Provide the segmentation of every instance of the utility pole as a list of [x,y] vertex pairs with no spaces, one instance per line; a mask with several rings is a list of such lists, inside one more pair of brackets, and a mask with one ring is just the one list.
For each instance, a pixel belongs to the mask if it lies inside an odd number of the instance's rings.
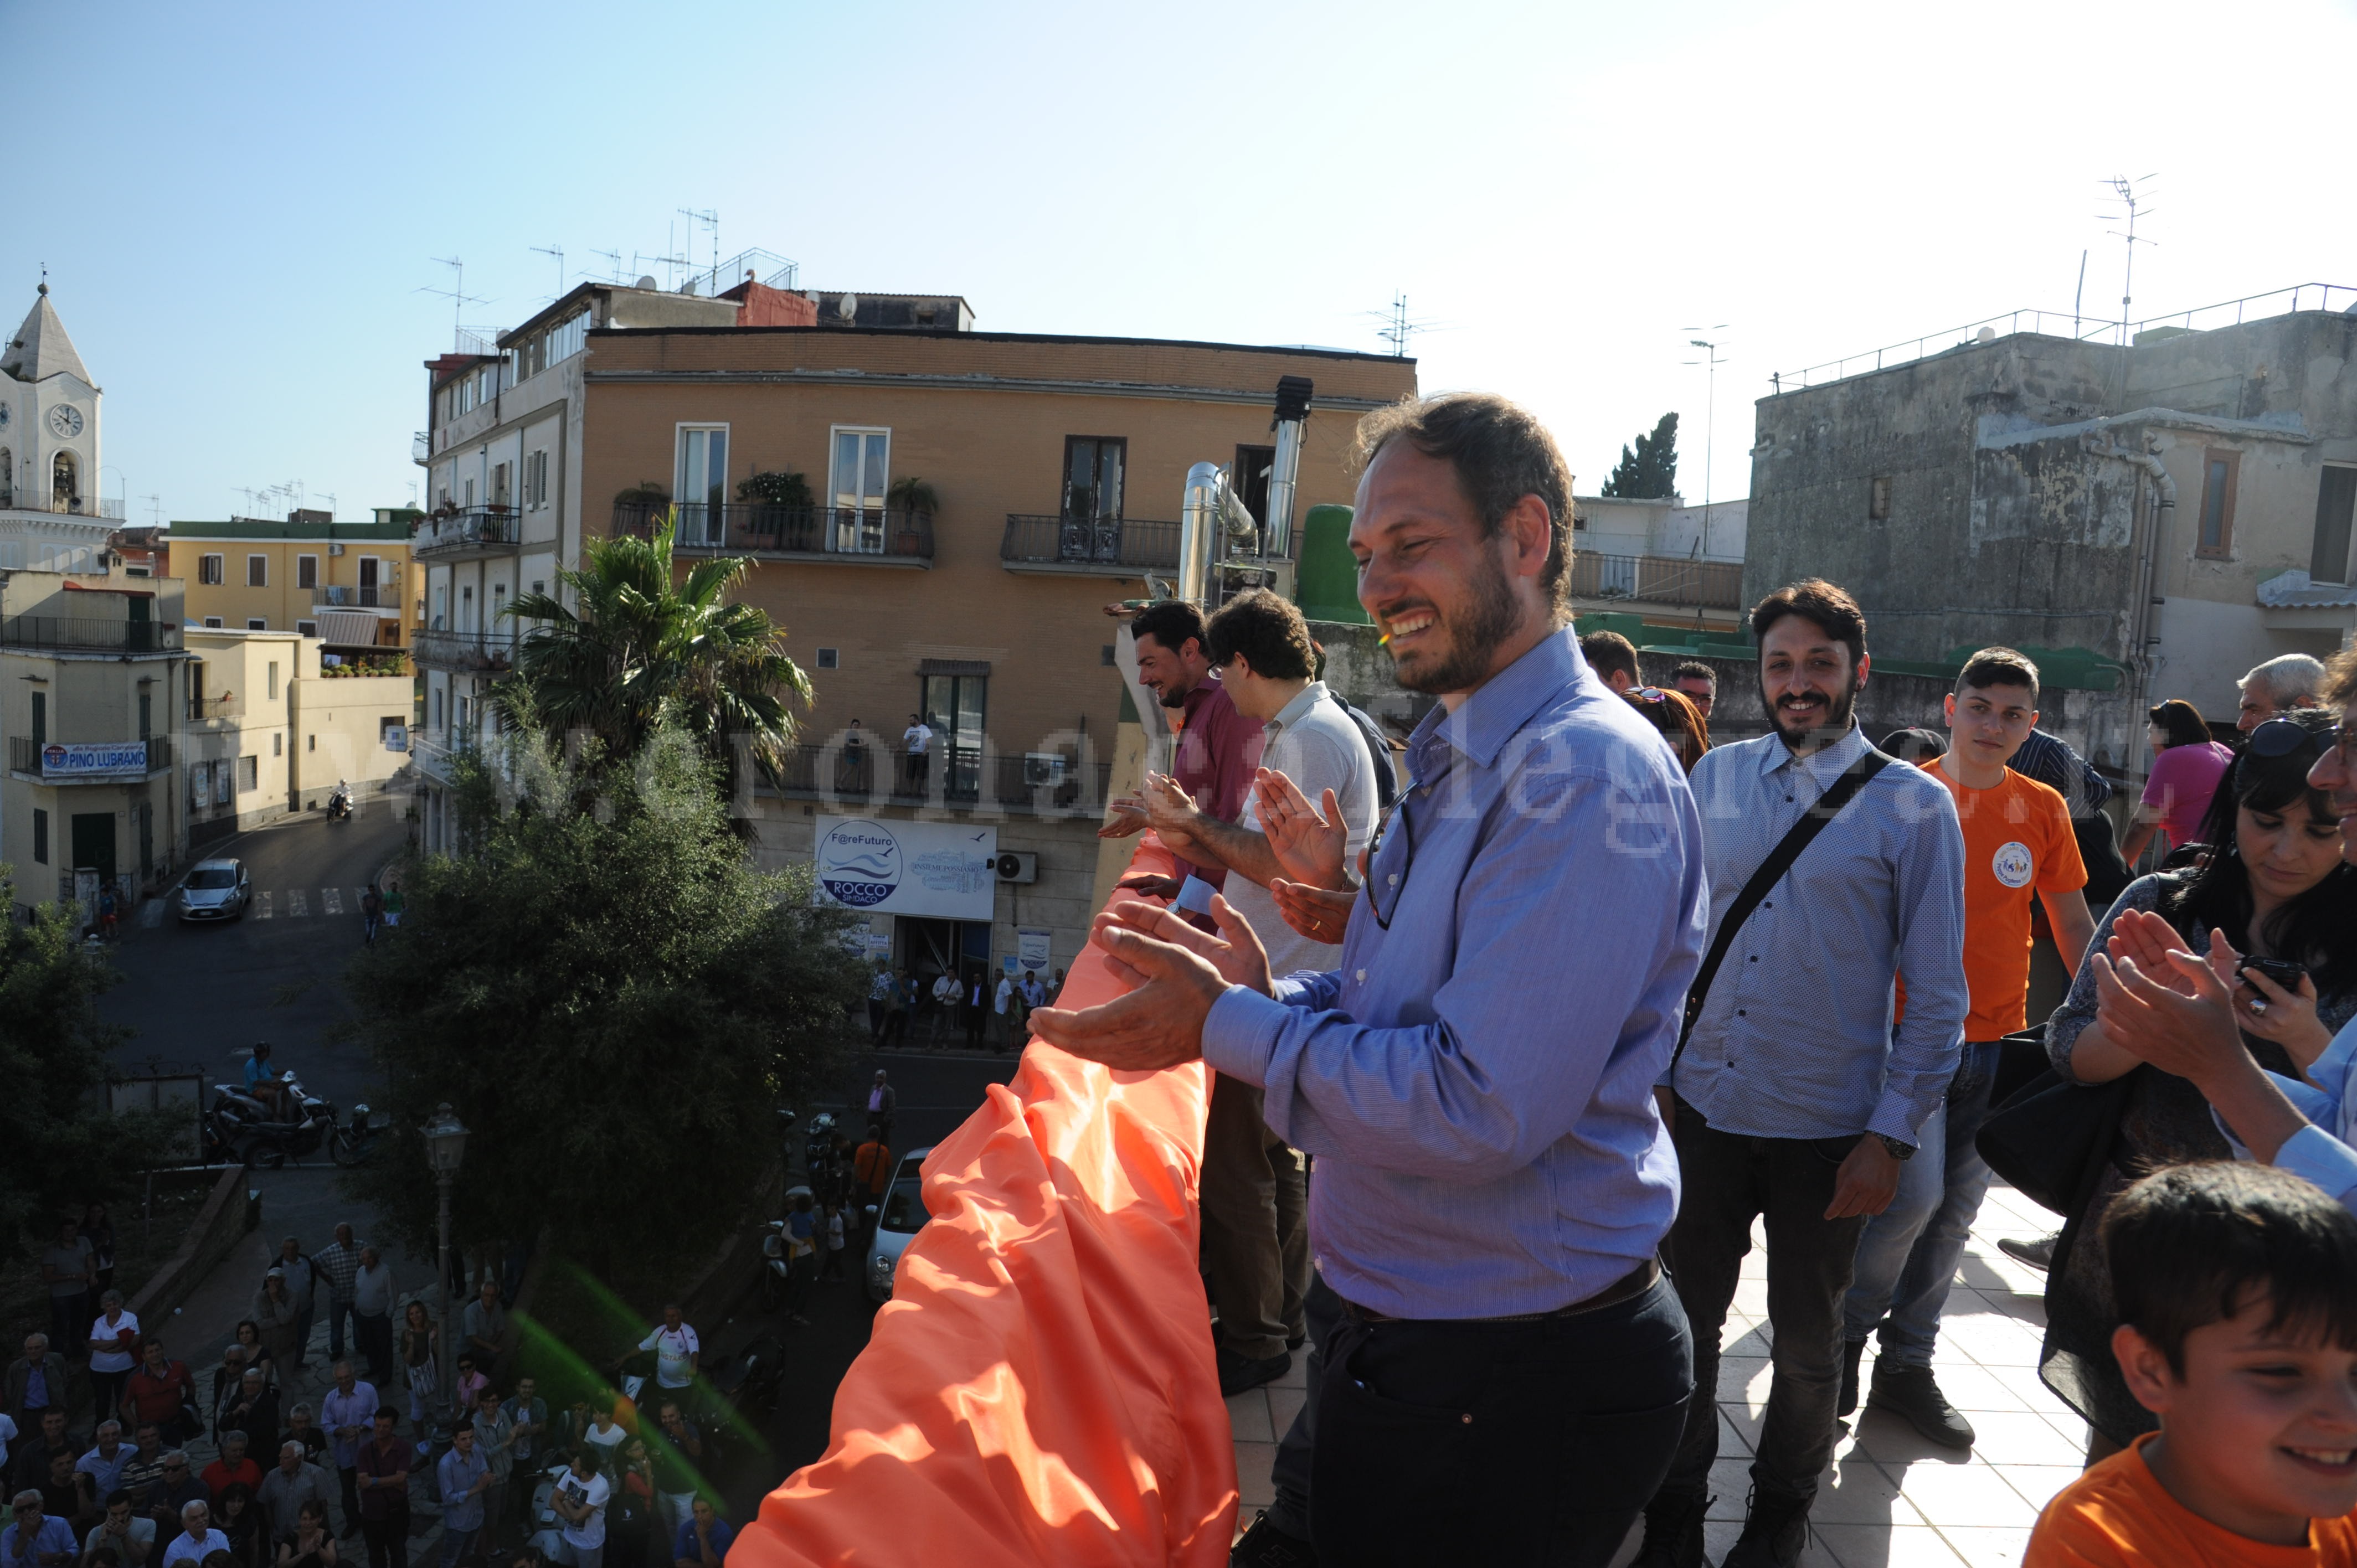
[[[1711,517],[1712,478],[1711,470],[1715,446],[1715,366],[1724,361],[1718,351],[1720,345],[1715,341],[1700,338],[1690,338],[1690,346],[1703,348],[1706,353],[1706,360],[1684,362],[1688,365],[1704,365],[1707,367],[1706,386],[1706,461],[1705,478],[1706,495],[1703,514],[1703,554],[1709,555],[1707,534]],[[1719,332],[1729,324],[1721,323],[1708,328],[1690,328],[1685,330]]]

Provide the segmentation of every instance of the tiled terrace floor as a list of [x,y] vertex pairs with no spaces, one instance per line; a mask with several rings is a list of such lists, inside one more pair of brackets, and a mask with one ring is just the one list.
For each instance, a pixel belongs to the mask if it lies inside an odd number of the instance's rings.
[[[1926,1443],[1907,1424],[1880,1412],[1861,1412],[1840,1439],[1813,1513],[1813,1541],[1801,1562],[1811,1568],[2007,1568],[2019,1562],[2030,1529],[2044,1503],[2080,1472],[2087,1436],[2086,1425],[2040,1382],[2036,1371],[2042,1331],[2044,1276],[2007,1258],[1996,1246],[1998,1236],[2036,1237],[2050,1230],[2054,1218],[2006,1187],[1995,1187],[1985,1203],[1946,1311],[1936,1363],[1941,1388],[1976,1427],[1980,1442],[1968,1455]],[[1719,1400],[1723,1434],[1706,1543],[1709,1561],[1717,1562],[1740,1530],[1751,1448],[1770,1384],[1764,1240],[1757,1232],[1724,1337]],[[1275,1444],[1306,1397],[1301,1356],[1291,1372],[1273,1385],[1229,1400],[1245,1525],[1271,1498],[1269,1474]],[[1862,1377],[1871,1379],[1872,1349]]]

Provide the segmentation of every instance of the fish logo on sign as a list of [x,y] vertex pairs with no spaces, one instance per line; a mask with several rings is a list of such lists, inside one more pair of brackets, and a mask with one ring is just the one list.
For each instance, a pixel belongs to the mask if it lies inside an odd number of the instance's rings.
[[871,908],[889,897],[899,885],[904,868],[899,839],[880,823],[856,818],[837,824],[820,840],[815,857],[820,883],[829,896],[844,905],[863,908]]

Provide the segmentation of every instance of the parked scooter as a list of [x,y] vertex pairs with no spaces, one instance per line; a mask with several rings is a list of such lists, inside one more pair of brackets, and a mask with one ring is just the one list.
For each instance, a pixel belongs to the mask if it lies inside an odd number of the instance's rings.
[[284,1102],[295,1108],[294,1116],[282,1118],[272,1107],[236,1084],[215,1084],[213,1102],[203,1120],[204,1155],[208,1162],[234,1160],[249,1168],[259,1163],[274,1169],[328,1147],[339,1165],[357,1163],[353,1130],[339,1124],[336,1106],[305,1090],[290,1069],[279,1078]]

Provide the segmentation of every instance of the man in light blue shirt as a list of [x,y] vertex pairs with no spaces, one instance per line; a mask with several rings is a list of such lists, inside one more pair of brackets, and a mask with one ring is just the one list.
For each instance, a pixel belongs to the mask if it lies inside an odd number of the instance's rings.
[[484,1527],[486,1513],[484,1496],[492,1481],[491,1467],[484,1455],[475,1450],[475,1427],[471,1419],[461,1419],[453,1429],[452,1445],[436,1466],[444,1532],[439,1568],[454,1568],[460,1559],[473,1554]]
[[[1805,1541],[1807,1515],[1834,1443],[1846,1296],[1861,1229],[1895,1197],[1900,1172],[1958,1068],[1969,995],[1964,968],[1963,841],[1952,796],[1936,779],[1872,751],[1855,725],[1854,703],[1869,672],[1864,615],[1842,588],[1812,579],[1769,595],[1751,613],[1762,700],[1775,731],[1707,753],[1692,776],[1706,845],[1716,972],[1706,978],[1690,1034],[1665,1081],[1685,1194],[1669,1247],[1695,1338],[1697,1389],[1675,1464],[1647,1513],[1646,1563],[1697,1563],[1719,1429],[1716,1403],[1720,1334],[1756,1219],[1765,1219],[1775,1371],[1754,1460],[1746,1528],[1725,1562],[1735,1568],[1794,1563]],[[1845,779],[1874,769],[1727,939],[1719,935],[1731,907],[1787,833]],[[1904,972],[1904,1020],[1893,1026],[1895,981]]]
[[1334,972],[1273,982],[1252,927],[1217,901],[1223,942],[1140,903],[1099,917],[1098,938],[1143,980],[1128,995],[1089,1011],[1041,1010],[1034,1028],[1052,1043],[1118,1069],[1157,1069],[1196,1059],[1263,1090],[1271,1130],[1318,1159],[1308,1224],[1319,1272],[1347,1307],[1323,1352],[1308,1521],[1319,1560],[1606,1563],[1670,1461],[1692,1382],[1685,1323],[1655,1259],[1678,1202],[1677,1165],[1650,1090],[1667,1060],[1704,931],[1699,829],[1681,768],[1660,736],[1590,672],[1564,621],[1570,542],[1570,478],[1550,435],[1528,413],[1494,396],[1461,394],[1378,410],[1360,428],[1366,466],[1351,534],[1362,601],[1384,631],[1401,684],[1440,699],[1408,742],[1413,781],[1372,854]]

